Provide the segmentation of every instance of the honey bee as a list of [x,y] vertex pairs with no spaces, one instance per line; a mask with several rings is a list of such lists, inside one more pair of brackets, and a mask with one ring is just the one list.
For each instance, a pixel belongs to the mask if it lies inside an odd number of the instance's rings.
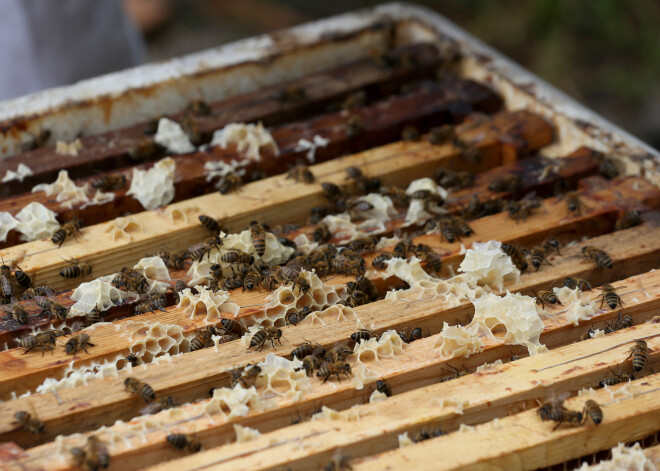
[[336,200],[340,198],[344,195],[343,190],[337,185],[333,183],[328,182],[321,183],[323,194],[325,197],[331,200]]
[[82,227],[82,222],[78,219],[72,219],[64,224],[54,233],[52,237],[52,243],[57,244],[60,248],[67,238],[72,236],[77,240],[77,235],[79,234]]
[[623,303],[620,297],[616,292],[615,288],[609,283],[605,284],[601,287],[602,293],[600,296],[601,300],[600,308],[602,308],[604,302],[610,307],[610,309],[614,309],[620,305],[622,308]]
[[208,329],[205,329],[199,333],[191,340],[190,345],[190,351],[195,351],[207,348],[213,345],[212,336],[214,332]]
[[461,237],[467,237],[475,233],[474,231],[463,218],[456,216],[452,216],[451,221],[454,227],[458,233]]
[[129,152],[129,156],[134,160],[138,161],[142,161],[147,160],[154,156],[159,148],[159,145],[152,139],[147,138],[141,140],[132,147]]
[[297,165],[290,170],[287,174],[286,179],[293,179],[297,182],[303,182],[309,184],[313,183],[315,181],[315,177],[309,167],[305,165]]
[[622,313],[620,311],[615,322],[608,324],[605,330],[606,334],[619,330],[633,326],[633,320],[630,315],[626,315],[622,317]]
[[568,211],[572,213],[575,212],[580,216],[583,204],[579,196],[576,192],[569,192],[560,196],[558,199],[563,199],[567,207]]
[[221,323],[222,327],[226,332],[236,334],[242,336],[246,331],[245,327],[244,327],[237,321],[232,319],[222,318]]
[[339,471],[352,470],[353,468],[349,463],[350,457],[342,454],[338,451],[333,455],[333,459],[323,467],[323,471]]
[[583,421],[583,413],[578,411],[572,411],[563,406],[563,404],[566,394],[558,397],[553,396],[547,399],[536,412],[543,421],[547,421],[549,420],[557,423],[553,430],[555,430],[564,423],[575,425],[580,425]]
[[353,342],[358,343],[374,338],[378,339],[378,334],[370,330],[363,329],[353,333],[350,337]]
[[230,372],[230,382],[233,388],[234,386],[239,385],[244,388],[247,389],[255,385],[257,379],[260,375],[262,370],[258,365],[249,365],[244,368],[236,368]]
[[392,259],[392,255],[384,253],[375,257],[372,261],[372,265],[374,268],[381,269],[385,269],[387,265],[386,263],[387,261]]
[[230,173],[226,175],[218,182],[217,187],[218,191],[223,195],[230,193],[230,192],[238,190],[242,185],[242,180],[240,176],[235,173]]
[[305,372],[307,376],[312,376],[315,370],[319,368],[321,364],[321,360],[317,357],[313,355],[308,355],[302,358],[302,368]]
[[567,277],[563,280],[564,286],[565,286],[571,289],[579,288],[582,291],[591,291],[592,288],[588,281],[579,278],[571,277]]
[[401,139],[407,142],[412,142],[419,141],[420,137],[419,131],[416,127],[408,125],[404,127],[401,133]]
[[206,215],[199,215],[198,218],[201,225],[212,233],[216,235],[222,230],[222,228],[218,220],[210,216]]
[[71,264],[60,271],[60,276],[68,279],[75,278],[80,276],[84,276],[91,275],[92,271],[92,267],[90,263],[86,262],[79,262],[79,260],[75,258],[70,259],[72,260],[64,260]]
[[412,434],[411,434],[410,438],[413,443],[418,443],[436,437],[441,436],[444,434],[440,428],[432,430],[426,430],[422,429]]
[[612,260],[608,254],[603,250],[597,248],[593,246],[587,245],[582,248],[582,253],[583,257],[589,260],[596,262],[598,267],[611,269],[613,266]]
[[555,237],[549,237],[544,240],[542,247],[546,252],[546,253],[552,251],[552,250],[556,250],[557,254],[560,255],[560,244],[559,240]]
[[120,189],[125,187],[127,180],[126,176],[121,174],[108,174],[100,177],[95,180],[91,183],[92,188],[102,191],[112,191]]
[[129,353],[124,359],[134,367],[138,366],[140,361],[140,359],[136,354],[132,353]]
[[626,229],[642,224],[641,214],[639,210],[632,210],[624,213],[620,215],[615,224],[615,230],[617,231]]
[[85,464],[87,469],[93,470],[97,470],[100,468],[108,468],[110,461],[110,456],[107,449],[101,440],[92,435],[88,437],[87,450],[88,448]]
[[595,425],[599,425],[603,419],[603,413],[601,408],[598,403],[590,399],[585,402],[584,406],[583,415],[585,421],[589,417]]
[[329,363],[345,361],[353,352],[353,349],[348,346],[348,341],[337,342],[329,351],[327,351],[324,357],[324,360]]
[[14,415],[15,423],[19,424],[23,430],[33,434],[43,434],[45,431],[45,426],[43,422],[32,416],[29,412],[23,411],[17,411]]
[[220,261],[232,265],[240,265],[238,264],[247,265],[252,265],[254,261],[254,257],[247,253],[241,251],[237,249],[232,249],[220,257]]
[[440,145],[448,143],[454,140],[455,136],[455,130],[454,126],[447,124],[437,127],[431,128],[430,132],[430,136],[429,140],[431,144],[436,145]]
[[392,392],[391,388],[387,382],[385,380],[379,379],[376,384],[376,390],[381,393],[385,394],[388,398],[392,396]]
[[139,271],[130,269],[124,266],[119,273],[114,277],[111,283],[116,288],[141,294],[148,292],[150,286],[143,274]]
[[509,256],[516,267],[522,272],[526,270],[528,266],[527,262],[522,252],[516,247],[510,244],[501,244],[501,249],[505,254]]
[[314,229],[312,236],[315,242],[323,243],[329,241],[333,235],[329,230],[327,225],[323,222],[319,222]]
[[644,368],[647,363],[649,359],[649,349],[646,342],[643,340],[637,340],[634,346],[630,347],[630,354],[627,359],[632,357],[632,365],[635,372],[640,372]]
[[611,157],[609,157],[602,153],[597,151],[593,151],[592,154],[595,160],[599,162],[599,172],[608,179],[613,179],[621,175],[622,171],[622,164],[618,161]]
[[84,317],[86,325],[91,325],[97,323],[101,321],[101,313],[98,308],[95,307],[88,313]]
[[347,248],[357,253],[361,253],[370,251],[374,250],[376,245],[378,242],[378,237],[374,236],[365,237],[353,240],[346,245]]
[[374,301],[378,298],[378,292],[374,284],[366,276],[362,275],[358,275],[355,282],[348,282],[347,287],[350,292],[358,290],[364,292],[368,296],[369,300]]
[[158,310],[166,312],[167,302],[167,298],[163,295],[153,295],[145,301],[136,305],[134,311],[136,315],[145,314],[149,312],[154,312]]
[[23,338],[19,339],[18,343],[20,347],[25,349],[24,355],[36,348],[40,348],[42,352],[42,356],[44,357],[45,349],[49,349],[52,354],[53,350],[53,346],[55,343],[55,336],[48,332],[45,332],[34,335],[29,335]]
[[546,290],[540,290],[536,295],[536,304],[542,304],[542,308],[544,308],[546,304],[554,305],[555,304],[561,304],[558,298],[554,292]]
[[16,303],[16,298],[12,298],[12,303],[4,307],[5,312],[6,312],[16,321],[21,324],[28,324],[28,316],[27,312],[23,308],[23,307]]
[[266,249],[266,232],[264,228],[261,224],[256,221],[251,221],[250,224],[251,241],[256,253],[262,258],[264,254]]
[[278,101],[285,103],[300,101],[306,99],[306,93],[304,89],[298,86],[292,86],[288,86],[278,91],[273,94],[273,98]]
[[510,218],[515,220],[518,224],[520,220],[524,221],[537,209],[541,207],[541,202],[532,192],[520,200],[518,201],[507,201],[507,209],[508,209]]
[[449,218],[441,218],[436,220],[437,226],[441,234],[445,240],[450,243],[454,243],[457,239],[461,241],[461,237],[457,230]]
[[14,289],[13,276],[11,272],[11,267],[4,264],[0,268],[0,286],[2,291],[0,293],[3,297],[10,298],[14,295]]
[[352,138],[357,136],[363,132],[365,128],[363,120],[361,116],[357,115],[351,115],[347,120],[345,125],[346,135],[347,138]]
[[520,175],[513,173],[509,173],[502,176],[498,177],[491,181],[488,187],[490,191],[497,192],[510,192],[519,191],[522,187],[522,180]]
[[170,268],[181,269],[184,267],[185,262],[188,258],[188,253],[186,250],[180,251],[171,251],[166,248],[162,248],[155,254],[162,259],[166,266]]
[[201,444],[198,439],[191,435],[185,434],[177,433],[168,435],[166,439],[169,444],[173,447],[179,450],[185,450],[191,453],[195,453],[201,450]]
[[370,303],[370,297],[364,292],[360,290],[354,290],[349,293],[348,297],[344,300],[344,304],[353,308],[359,306]]
[[432,273],[436,274],[436,275],[440,273],[442,266],[442,260],[441,256],[433,252],[427,252],[423,254],[422,259],[426,264],[426,268]]
[[141,382],[133,377],[127,377],[124,381],[125,389],[133,395],[139,396],[147,403],[152,402],[156,397],[155,393],[151,386],[146,383]]
[[265,327],[254,334],[251,339],[250,343],[249,348],[258,348],[260,352],[265,345],[266,341],[270,340],[272,347],[275,348],[274,341],[277,340],[281,345],[282,330],[278,328],[272,327]]
[[399,336],[404,343],[409,343],[413,341],[421,339],[423,336],[422,328],[419,327],[415,328],[407,328],[397,332]]
[[335,375],[341,383],[341,374],[346,375],[350,379],[352,371],[349,363],[340,361],[328,363],[321,365],[316,374],[317,377],[324,377],[323,383],[325,383],[331,376]]
[[532,265],[536,268],[536,271],[538,271],[543,263],[553,266],[547,259],[545,255],[545,251],[543,247],[535,247],[531,250],[530,257]]
[[51,131],[47,129],[42,129],[36,134],[31,134],[30,139],[22,143],[21,144],[20,148],[22,152],[26,152],[34,150],[42,147],[46,144],[49,139],[51,135]]
[[65,350],[66,354],[71,354],[75,355],[80,348],[86,352],[84,353],[89,353],[86,348],[96,346],[90,342],[90,335],[82,333],[72,337],[66,342],[65,346]]
[[42,298],[37,301],[37,305],[42,309],[41,314],[46,313],[49,315],[49,320],[54,316],[62,321],[66,320],[68,313],[68,309],[62,305],[58,303],[52,301],[46,298]]
[[466,171],[453,171],[449,169],[441,168],[435,171],[434,176],[439,185],[445,188],[456,188],[460,189],[469,187],[473,185],[475,177],[473,173]]
[[203,133],[200,128],[198,122],[192,114],[186,113],[180,118],[180,124],[182,128],[186,134],[190,142],[195,146],[201,146],[204,142],[204,138]]
[[218,236],[209,238],[205,241],[190,248],[189,253],[190,258],[197,261],[201,262],[206,254],[210,258],[211,253],[214,249],[219,250],[219,246],[223,246],[223,239]]
[[47,286],[39,286],[35,287],[27,288],[23,293],[20,300],[26,300],[33,299],[38,296],[52,296],[56,293],[49,287]]
[[364,106],[366,104],[367,98],[365,91],[359,90],[347,96],[344,100],[341,105],[341,110],[349,110]]
[[322,358],[326,352],[325,348],[318,344],[314,344],[307,342],[297,347],[291,352],[291,356],[296,358],[301,359],[307,356],[315,356],[318,358]]
[[607,377],[600,381],[599,384],[600,387],[611,386],[625,382],[635,380],[635,377],[631,373],[623,372],[620,368],[618,373],[613,371],[610,367],[610,371],[612,372],[613,376]]
[[209,105],[203,100],[198,99],[192,101],[187,105],[186,110],[196,116],[206,116],[210,115],[212,111]]
[[331,260],[331,266],[332,270],[338,274],[347,275],[363,275],[365,272],[365,262],[363,258],[353,259],[347,259],[342,257],[338,257]]
[[243,286],[243,280],[241,274],[235,274],[225,279],[222,284],[223,289],[227,291],[240,288]]
[[394,206],[401,208],[407,208],[410,203],[410,198],[403,188],[396,187],[393,186],[389,187],[384,187],[380,188],[380,193],[385,196],[387,196],[391,199]]

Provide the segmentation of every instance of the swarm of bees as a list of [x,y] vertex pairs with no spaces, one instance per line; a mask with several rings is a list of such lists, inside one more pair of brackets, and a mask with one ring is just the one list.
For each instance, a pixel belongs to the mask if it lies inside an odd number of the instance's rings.
[[291,352],[291,356],[302,361],[302,367],[308,376],[312,376],[316,371],[316,376],[324,378],[324,383],[331,377],[335,375],[340,382],[342,375],[350,378],[351,370],[350,364],[346,362],[347,357],[352,354],[352,350],[346,342],[339,342],[329,350],[317,344],[307,343],[300,345]]

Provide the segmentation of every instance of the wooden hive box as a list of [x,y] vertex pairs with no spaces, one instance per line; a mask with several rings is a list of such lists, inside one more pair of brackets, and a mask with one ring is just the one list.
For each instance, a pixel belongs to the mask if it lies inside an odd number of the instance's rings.
[[[660,376],[655,372],[660,354],[660,274],[658,153],[560,93],[431,11],[403,4],[389,4],[0,104],[1,146],[0,254],[3,261],[0,300],[0,469],[32,470],[241,469],[574,469],[585,463],[606,469],[651,469],[660,466]],[[12,178],[21,163],[30,172]]]

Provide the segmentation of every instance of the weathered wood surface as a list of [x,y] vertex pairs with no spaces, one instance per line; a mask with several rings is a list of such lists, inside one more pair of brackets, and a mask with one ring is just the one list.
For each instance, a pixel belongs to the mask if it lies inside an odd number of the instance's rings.
[[[305,221],[311,208],[324,203],[320,184],[297,183],[283,174],[245,185],[238,191],[227,195],[211,194],[172,204],[166,208],[127,216],[127,220],[137,222],[144,230],[131,233],[129,237],[112,241],[107,232],[113,222],[97,224],[84,229],[77,242],[68,240],[59,250],[49,238],[8,248],[4,252],[5,260],[20,260],[21,267],[39,280],[57,290],[72,288],[79,280],[61,278],[59,273],[68,263],[64,260],[73,258],[92,264],[95,276],[117,272],[121,267],[134,263],[146,254],[155,252],[162,245],[174,250],[187,248],[208,236],[197,220],[197,214],[207,214],[220,219],[227,231],[243,230],[252,219],[259,218],[268,224]],[[403,185],[416,178],[427,175],[440,165],[461,165],[461,152],[450,145],[433,146],[427,142],[398,142],[380,148],[340,158],[314,166],[313,171],[320,182],[327,181],[339,184],[344,182],[346,168],[359,165],[368,175],[380,177],[384,185]],[[525,141],[527,150],[538,148],[550,142],[552,130],[545,121],[527,112],[499,113],[493,119],[458,134],[465,140],[478,139],[476,145],[481,151],[484,160],[473,170],[480,171],[496,166],[517,155],[516,148],[501,142],[513,136],[518,142]],[[179,217],[172,216],[175,210]]]
[[[445,431],[455,430],[460,424],[473,425],[499,418],[536,406],[551,391],[560,394],[592,386],[628,356],[628,350],[635,339],[658,334],[655,326],[647,324],[622,331],[617,334],[562,347],[544,354],[529,357],[497,367],[487,374],[465,376],[448,382],[436,384],[393,396],[385,401],[361,405],[351,410],[342,411],[336,419],[323,419],[294,425],[265,434],[246,443],[232,443],[224,446],[221,453],[213,449],[158,465],[154,469],[197,469],[211,466],[215,469],[238,469],[265,470],[287,468],[298,470],[319,468],[329,461],[336,449],[351,457],[367,456],[398,447],[398,434],[439,427]],[[660,393],[654,391],[627,403],[629,414],[648,410],[649,420],[641,419],[639,439],[656,429],[660,413]],[[526,415],[542,437],[548,437],[554,424],[541,422],[532,410]],[[596,433],[591,425],[562,429],[558,435],[589,432],[592,437]],[[660,375],[653,375],[638,381],[650,384],[641,387],[644,392],[660,386]],[[660,337],[648,338],[654,365],[659,357]],[[600,426],[604,431],[596,436],[617,443],[607,419]],[[457,405],[443,404],[444,399],[463,402],[462,414],[456,412]],[[585,356],[587,357],[556,368],[542,369],[547,366]],[[507,434],[516,432],[520,441],[522,430],[509,430]],[[450,455],[467,459],[474,454]],[[627,415],[628,426],[632,425],[632,415]],[[492,437],[500,436],[500,431],[493,431]],[[614,411],[612,424],[617,423]],[[581,405],[585,399],[575,400]]]
[[[440,84],[431,83],[402,96],[393,96],[357,110],[336,112],[304,121],[289,123],[271,130],[280,153],[276,155],[269,149],[264,149],[260,161],[253,161],[238,153],[234,145],[223,148],[218,146],[189,154],[172,156],[176,166],[174,186],[175,192],[173,203],[215,191],[217,179],[210,181],[204,167],[206,163],[220,161],[229,164],[233,161],[248,163],[243,169],[246,181],[251,180],[252,173],[257,169],[267,175],[283,174],[300,160],[306,162],[305,151],[299,150],[299,140],[304,139],[312,142],[316,134],[328,140],[327,145],[316,150],[315,155],[316,162],[323,162],[339,156],[360,151],[400,139],[403,126],[414,125],[426,132],[431,126],[462,121],[466,116],[464,111],[473,109],[495,113],[500,106],[499,97],[485,87],[473,82],[463,80],[449,79]],[[89,206],[79,204],[71,208],[64,202],[57,202],[54,197],[48,197],[45,192],[24,193],[0,201],[0,210],[16,214],[31,202],[38,202],[56,213],[59,220],[63,222],[75,217],[81,220],[85,226],[109,220],[121,215],[144,211],[141,203],[131,195],[127,195],[134,170],[146,170],[153,166],[150,162],[109,172],[77,180],[75,185],[82,186],[104,175],[119,174],[125,176],[128,182],[125,188],[113,191],[115,198],[108,203]],[[360,116],[364,129],[354,136],[349,133],[347,123],[354,116]],[[19,243],[19,234],[13,230],[1,248]]]
[[[325,112],[328,106],[338,106],[349,94],[358,90],[364,91],[366,99],[370,101],[395,93],[401,85],[416,80],[434,78],[442,59],[433,45],[418,44],[392,51],[394,57],[408,56],[415,59],[392,69],[385,68],[370,58],[274,86],[209,104],[212,112],[210,116],[196,118],[200,128],[208,139],[212,131],[232,122],[249,122],[262,121],[265,126],[277,126],[289,121],[302,119]],[[0,163],[0,175],[4,176],[7,170],[16,170],[19,163],[26,164],[35,172],[34,176],[26,178],[22,183],[17,181],[3,183],[0,194],[3,198],[21,191],[29,191],[36,183],[46,183],[55,179],[60,169],[67,169],[71,178],[78,178],[135,164],[128,154],[135,144],[145,138],[144,129],[148,122],[142,122],[129,127],[82,138],[83,147],[76,157],[55,154],[55,146],[51,145],[4,159]],[[299,87],[305,91],[305,98],[297,101],[283,101],[277,98],[277,92],[289,87]],[[167,116],[176,121],[182,120],[183,112]],[[157,158],[164,155],[160,152],[152,157]]]
[[[630,383],[634,391],[634,398],[625,393],[619,400],[612,400],[610,392],[601,389],[593,399],[602,404],[604,419],[600,425],[596,426],[590,423],[582,427],[563,427],[551,432],[552,423],[541,423],[535,410],[525,411],[502,419],[496,424],[489,423],[477,425],[474,430],[454,433],[411,446],[388,452],[372,458],[366,458],[352,465],[355,471],[397,469],[415,462],[415,470],[485,470],[489,469],[530,470],[557,464],[624,443],[639,440],[657,431],[660,420],[660,373]],[[566,400],[566,407],[580,410],[587,397]],[[269,469],[266,467],[255,467],[254,469]],[[178,463],[185,467],[189,463]],[[172,462],[168,467],[174,470]],[[620,385],[613,390],[621,390]]]
[[[575,183],[578,178],[591,174],[597,169],[588,149],[581,149],[564,158],[565,162],[561,172],[539,182],[537,178],[528,178],[529,173],[538,177],[545,165],[545,159],[537,157],[530,159],[525,159],[477,174],[474,186],[452,192],[451,200],[446,206],[450,212],[460,212],[474,193],[484,201],[499,197],[517,196],[534,190],[540,195],[549,194],[555,183],[562,179]],[[611,194],[604,194],[604,200],[598,202],[584,218],[570,219],[573,225],[582,227],[583,235],[593,235],[611,230],[616,216],[614,211],[606,209],[604,213],[599,212],[598,207],[609,208],[609,202],[615,197]],[[28,332],[34,327],[41,327],[49,324],[47,315],[40,315],[34,300],[19,303],[31,314],[29,323],[25,325],[0,320],[0,345],[6,343],[14,347],[13,339]],[[628,205],[627,201],[632,200],[643,209],[643,202],[653,202],[653,189],[638,179],[634,179],[627,183],[610,188],[620,192],[621,198],[617,197],[615,203],[620,209]],[[498,176],[512,171],[521,172],[526,179],[521,190],[515,194],[508,192],[493,192],[488,189],[489,182]],[[129,316],[133,309],[135,302],[129,302],[123,305],[114,307],[105,313],[104,319],[110,321],[114,319]],[[492,226],[486,227],[486,234],[479,228],[479,241],[489,237],[508,242],[516,241],[507,237],[508,232],[490,232],[492,227],[496,227],[500,219],[496,219]],[[449,254],[445,261],[445,266],[455,265],[458,260],[458,249],[453,251],[453,247],[461,244],[441,245],[442,252]],[[234,291],[233,296],[238,296],[237,300],[240,305],[258,304],[262,298],[244,297],[242,292]],[[73,302],[70,298],[72,291],[68,290],[57,294],[57,301],[68,307]],[[400,227],[404,220],[404,216],[391,219],[388,234]],[[181,271],[169,270],[173,279],[186,279],[187,268]],[[314,226],[307,226],[293,233],[291,237],[301,233],[311,234]],[[345,282],[343,276],[329,280],[332,285]],[[368,254],[364,256],[369,263],[373,256]],[[545,237],[544,229],[537,237]],[[339,243],[339,239],[334,239],[330,242]],[[634,186],[634,195],[629,193]],[[437,241],[431,240],[432,244],[437,245]],[[413,228],[411,232],[418,232]]]
[[[228,381],[227,370],[236,366],[262,361],[270,350],[277,354],[288,354],[294,346],[306,341],[317,342],[327,347],[350,336],[356,329],[355,322],[324,319],[329,328],[322,329],[316,324],[308,322],[284,328],[285,345],[259,352],[248,351],[238,341],[219,346],[220,360],[214,349],[206,349],[171,358],[173,363],[152,365],[139,375],[141,379],[151,384],[160,394],[171,395],[180,403],[196,400],[206,396],[210,388],[226,385]],[[567,275],[588,279],[594,286],[647,271],[653,267],[660,251],[660,240],[657,236],[658,230],[648,224],[594,238],[578,245],[564,248],[561,259],[542,271],[522,275],[520,285],[508,284],[504,288],[529,294],[534,290],[546,289]],[[82,425],[74,419],[84,411],[87,427],[93,428],[136,415],[140,407],[139,401],[129,398],[123,390],[122,382],[127,373],[121,371],[118,378],[100,380],[97,384],[59,391],[62,404],[51,394],[34,396],[9,403],[0,404],[0,414],[10,413],[32,402],[50,431],[36,439],[40,443],[58,434],[80,431]],[[374,324],[377,331],[418,326],[433,334],[441,330],[444,322],[465,321],[473,313],[473,306],[469,301],[450,309],[434,300],[404,301],[393,302],[384,300],[357,307],[356,311],[364,326]],[[593,262],[586,261],[580,256],[581,246],[588,243],[607,251],[614,261],[616,270],[595,269]],[[116,356],[118,336],[113,330],[100,328],[91,336],[99,345],[89,351],[95,358],[108,349]],[[2,353],[6,367],[21,372],[27,360],[18,349]],[[182,312],[172,309],[166,314],[153,315],[152,320],[168,324],[177,322],[185,326],[191,321]],[[10,426],[0,424],[0,439],[15,439],[17,434]],[[48,355],[43,357],[30,355],[29,364],[48,364]],[[171,371],[187,371],[185,383],[172,376]],[[648,244],[632,245],[625,241],[646,239]],[[104,394],[100,395],[94,392],[96,387],[102,387]],[[128,354],[128,343],[119,353]],[[81,354],[82,364],[91,356]],[[55,367],[61,368],[61,363],[55,362]],[[30,436],[31,444],[36,438]],[[149,319],[149,314],[141,319]]]
[[[508,363],[512,352],[520,356],[524,348],[504,344],[501,340],[485,339],[484,351],[466,358],[444,358],[432,349],[438,335],[434,335],[409,344],[406,348],[406,355],[380,359],[378,363],[369,362],[369,368],[377,372],[378,377],[387,380],[396,395],[435,383],[450,374],[449,365],[472,371],[485,362],[491,363],[498,359]],[[334,409],[343,410],[360,403],[370,394],[374,387],[372,383],[363,390],[358,390],[349,382],[330,384],[321,384],[320,380],[315,380],[312,391],[305,394],[301,401],[278,400],[277,408],[261,411],[246,418],[236,418],[229,420],[215,419],[213,424],[203,417],[187,421],[186,431],[197,432],[204,430],[206,435],[214,437],[215,442],[231,441],[233,436],[232,424],[251,425],[257,424],[260,431],[273,430],[288,425],[288,417],[307,417],[322,404]],[[635,324],[648,321],[660,302],[660,274],[651,272],[614,283],[615,287],[628,286],[626,290],[620,287],[619,292],[629,291],[633,288],[641,287],[642,292],[623,297],[626,304],[626,313],[632,316]],[[568,324],[561,318],[561,307],[549,310],[556,313],[545,321],[547,327],[542,334],[540,342],[553,350],[580,339],[589,327],[602,329],[616,318],[616,311],[602,311],[588,322],[579,327]],[[134,449],[117,448],[115,457],[120,460],[126,457],[145,453],[155,457],[154,450],[168,447],[160,441],[161,433],[158,429],[150,433],[146,441],[138,440],[131,442]],[[52,452],[52,445],[45,445],[32,450],[34,462]],[[588,300],[592,293],[584,293]],[[166,422],[174,423],[177,419],[172,419]]]

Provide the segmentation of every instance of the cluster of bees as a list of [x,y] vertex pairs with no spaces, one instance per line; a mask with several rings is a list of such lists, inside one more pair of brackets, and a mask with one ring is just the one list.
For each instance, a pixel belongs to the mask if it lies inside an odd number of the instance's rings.
[[[603,412],[599,404],[593,400],[587,400],[584,405],[582,410],[573,410],[566,408],[563,404],[564,400],[568,397],[568,393],[558,396],[553,395],[546,400],[536,412],[543,421],[551,421],[556,422],[553,432],[563,424],[578,425],[582,425],[590,420],[596,425],[600,424],[603,419]],[[614,385],[635,379],[634,374],[642,371],[649,361],[649,349],[647,343],[643,340],[637,340],[633,346],[629,349],[629,355],[624,361],[631,359],[631,372],[624,372],[620,364],[618,373],[612,371],[613,375],[602,380],[598,383],[601,387]]]

